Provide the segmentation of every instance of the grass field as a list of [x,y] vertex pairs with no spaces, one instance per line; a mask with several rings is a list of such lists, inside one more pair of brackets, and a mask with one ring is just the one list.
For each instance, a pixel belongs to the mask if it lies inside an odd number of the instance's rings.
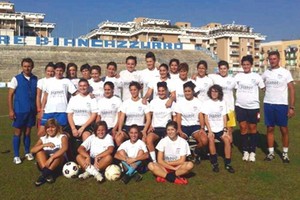
[[[289,123],[290,133],[290,144],[289,155],[291,160],[291,164],[283,164],[279,155],[276,155],[276,159],[271,162],[263,161],[266,151],[266,147],[265,128],[262,122],[259,124],[260,138],[260,143],[257,152],[257,161],[254,163],[242,162],[238,139],[239,130],[237,128],[234,133],[233,158],[232,164],[237,173],[231,174],[224,170],[222,160],[219,156],[219,161],[221,168],[220,172],[216,174],[212,172],[210,164],[208,160],[203,161],[199,166],[195,166],[193,173],[189,179],[189,184],[185,186],[180,186],[167,183],[156,183],[154,177],[148,172],[142,176],[145,178],[140,183],[130,182],[127,186],[120,182],[109,182],[107,181],[102,184],[97,184],[93,178],[83,181],[76,179],[67,179],[62,176],[58,177],[54,184],[46,184],[38,188],[35,187],[33,183],[39,175],[37,168],[34,162],[25,160],[21,165],[15,165],[12,161],[13,157],[12,146],[12,132],[11,123],[7,116],[8,111],[6,102],[7,92],[5,89],[0,89],[0,153],[0,194],[0,199],[246,199],[300,199],[300,174],[298,174],[300,169],[300,153],[299,148],[300,144],[299,123],[300,119],[299,114],[299,97],[297,98],[296,111],[297,116],[291,119]],[[276,128],[277,154],[282,150],[280,134]],[[36,130],[32,131],[32,145],[37,141]],[[300,85],[296,85],[296,91],[299,91]],[[23,155],[23,145],[21,145],[21,155]],[[6,150],[10,150],[10,153],[2,153]]]

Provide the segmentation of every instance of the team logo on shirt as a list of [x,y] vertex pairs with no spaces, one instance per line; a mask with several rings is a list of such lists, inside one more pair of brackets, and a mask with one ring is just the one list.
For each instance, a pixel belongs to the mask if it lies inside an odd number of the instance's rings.
[[254,84],[256,84],[256,80],[255,79],[251,79],[251,82]]
[[90,110],[91,107],[91,103],[89,102],[87,102],[86,105]]
[[222,112],[223,108],[223,106],[219,106],[219,111]]
[[196,111],[197,110],[197,106],[193,106],[193,110]]
[[280,79],[282,79],[283,76],[281,74],[277,74],[277,78]]
[[176,154],[180,154],[180,148],[176,148]]
[[116,104],[111,104],[111,108],[114,109],[116,108]]
[[143,108],[140,106],[138,106],[138,111],[142,111]]

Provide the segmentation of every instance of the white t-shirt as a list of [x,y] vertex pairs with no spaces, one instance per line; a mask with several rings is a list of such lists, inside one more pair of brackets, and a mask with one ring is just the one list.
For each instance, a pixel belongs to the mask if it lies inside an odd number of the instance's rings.
[[124,101],[122,105],[121,106],[120,111],[126,114],[126,120],[125,125],[128,126],[133,125],[131,124],[136,124],[139,126],[144,126],[145,114],[148,113],[149,113],[149,104],[145,105],[142,103],[142,99],[137,100],[139,101],[134,101],[131,99],[127,99],[129,100]]
[[67,103],[67,99],[68,91],[71,95],[72,94],[76,92],[76,89],[74,85],[70,80],[65,78],[59,79],[58,79],[54,77],[49,79],[49,81],[47,81],[46,86],[45,92],[49,93],[48,94],[47,101],[45,108],[45,113],[64,112],[66,112],[68,101]]
[[261,89],[265,87],[265,85],[260,75],[259,74],[250,72],[251,73],[239,73],[235,76],[236,88],[236,105],[242,108],[247,109],[257,109],[260,107],[259,102],[259,88]]
[[[15,89],[17,88],[18,84],[17,80],[14,76],[8,84],[8,88]],[[30,77],[28,77],[23,74],[24,77],[28,80],[30,80]]]
[[138,139],[135,143],[131,143],[130,140],[128,140],[122,143],[119,147],[117,151],[124,150],[129,158],[136,158],[137,156],[139,151],[141,150],[145,153],[148,152],[146,145],[142,140]]
[[287,69],[280,67],[276,69],[269,69],[264,72],[262,76],[266,86],[266,89],[264,99],[264,103],[288,105],[288,83],[292,82],[293,80],[290,71],[287,70]]
[[176,140],[174,141],[173,141],[167,136],[160,140],[156,147],[157,150],[164,153],[164,160],[168,162],[173,161],[179,160],[181,156],[187,156],[191,154],[189,146],[186,140],[178,136]]
[[[160,82],[165,82],[167,83],[167,87],[169,92],[170,93],[175,91],[174,85],[174,81],[170,79],[168,79],[165,81],[161,81],[161,79],[159,78],[155,78],[148,84],[148,88],[154,89],[153,90],[153,99],[158,98],[159,98],[158,96],[158,92],[157,83]],[[168,94],[167,96],[169,96]]]
[[201,112],[202,106],[201,107],[202,103],[199,100],[199,99],[195,97],[191,100],[186,100],[186,98],[182,99],[181,101],[176,103],[176,105],[175,112],[181,114],[181,120],[182,118],[181,124],[184,126],[200,125],[199,118],[199,113]]
[[98,115],[102,116],[101,117],[101,120],[106,122],[109,129],[114,127],[116,124],[118,120],[118,115],[119,109],[122,103],[121,99],[119,97],[115,96],[114,96],[109,99],[105,97],[99,100],[98,103]]
[[175,74],[170,73],[170,77],[172,80],[179,79],[179,73]]
[[183,99],[185,99],[183,86],[186,82],[191,81],[196,85],[194,80],[188,78],[187,80],[183,81],[183,80],[179,78],[180,79],[175,79],[174,82],[174,86],[176,93],[176,102],[178,102]]
[[128,70],[122,70],[120,73],[120,78],[122,85],[122,100],[124,101],[131,98],[130,89],[129,91],[129,86],[130,82],[134,81],[141,82],[140,80],[140,76],[138,71],[129,72]]
[[50,78],[48,78],[44,77],[44,78],[39,79],[37,83],[37,88],[39,88],[40,89],[42,93],[41,94],[41,101],[43,98],[47,83],[48,82]]
[[120,97],[121,99],[121,92],[120,88],[122,88],[122,83],[120,78],[112,77],[110,77],[106,76],[104,82],[104,83],[108,82],[108,81],[113,83],[114,85],[114,95]]
[[81,126],[87,122],[90,117],[92,113],[98,113],[98,109],[96,100],[95,98],[91,98],[90,95],[84,96],[77,94],[76,96],[72,96],[68,104],[66,113],[73,113],[73,120],[75,125],[80,126]]
[[228,109],[234,111],[234,101],[233,90],[235,89],[235,85],[236,85],[235,81],[233,77],[229,75],[225,77],[220,76],[222,75],[216,74],[210,74],[209,76],[213,81],[214,84],[217,84],[221,86],[223,90],[223,95],[224,93],[223,99],[225,102]]
[[72,78],[74,79],[69,79],[74,85],[76,88],[77,89],[78,88],[79,80],[81,79],[77,78]]
[[161,127],[165,128],[168,121],[172,120],[172,116],[174,113],[174,104],[172,104],[171,108],[166,108],[166,106],[165,105],[168,100],[168,98],[164,99],[156,98],[150,102],[150,112],[152,112],[152,127]]
[[90,86],[92,89],[92,94],[94,94],[97,101],[99,101],[102,97],[103,99],[104,93],[104,88],[103,90],[104,82],[102,81],[95,82],[93,79],[91,79],[87,82],[89,82]]
[[111,146],[115,147],[114,146],[114,144],[113,139],[111,135],[107,134],[106,135],[103,139],[101,139],[93,134],[92,134],[80,145],[84,147],[88,151],[90,151],[90,155],[93,159],[94,158],[98,155],[105,151]]
[[155,79],[159,78],[160,76],[159,72],[155,66],[153,70],[150,70],[147,68],[140,71],[139,70],[140,75],[140,79],[143,84],[143,95],[145,95],[146,94],[148,90],[148,86],[150,83],[151,82]]
[[209,99],[208,94],[207,96],[207,92],[209,89],[213,84],[213,83],[212,79],[207,76],[202,77],[204,78],[197,77],[195,81],[196,86],[195,91],[195,92],[199,92],[198,96],[197,96],[199,100],[203,103],[205,101]]
[[202,112],[206,115],[208,116],[208,121],[210,125],[212,132],[216,133],[222,131],[224,127],[224,123],[223,116],[227,114],[227,110],[226,105],[224,101],[218,101],[220,100],[214,101],[210,99],[204,102],[204,103]]
[[47,136],[48,135],[40,137],[40,139],[42,142],[42,144],[50,143],[50,142],[54,144],[54,147],[53,148],[49,147],[43,147],[43,150],[47,152],[47,154],[51,155],[54,154],[54,153],[62,148],[62,138],[67,136],[63,134],[59,134],[53,137]]

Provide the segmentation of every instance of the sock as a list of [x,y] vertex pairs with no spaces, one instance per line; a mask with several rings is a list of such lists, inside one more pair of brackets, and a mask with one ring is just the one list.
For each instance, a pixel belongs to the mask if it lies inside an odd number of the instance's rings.
[[256,134],[249,134],[250,139],[249,152],[251,152],[255,153],[257,144],[258,135]]
[[156,156],[155,151],[151,151],[150,154],[150,156],[153,162],[158,162],[156,160]]
[[225,165],[230,165],[231,161],[231,158],[225,158],[224,163],[225,161]]
[[288,153],[288,147],[283,147],[283,153]]
[[212,165],[218,164],[217,163],[217,154],[213,154],[215,155],[210,155],[210,161]]
[[13,138],[13,145],[14,153],[14,157],[19,157],[20,142],[20,136],[14,135]]
[[244,152],[248,152],[249,148],[248,147],[248,134],[241,134],[241,138],[242,150]]
[[23,142],[25,149],[25,154],[29,153],[30,151],[30,141],[31,143],[30,139],[30,135],[24,135]]
[[270,154],[274,154],[274,147],[270,147],[269,149],[268,147],[268,150]]
[[89,166],[84,170],[86,171],[90,174],[94,176],[98,174],[100,172],[94,167],[96,166],[91,165]]
[[122,161],[122,164],[124,164],[128,170],[127,170],[126,174],[130,176],[132,176],[136,171],[136,169],[142,162],[140,161],[135,162],[136,166],[136,168],[131,167],[131,166],[126,163],[127,162]]
[[47,177],[52,174],[53,171],[46,167],[45,166],[42,170],[42,175],[43,177]]
[[169,172],[171,173],[167,173],[166,177],[165,177],[167,181],[172,182],[174,182],[176,178],[175,172]]

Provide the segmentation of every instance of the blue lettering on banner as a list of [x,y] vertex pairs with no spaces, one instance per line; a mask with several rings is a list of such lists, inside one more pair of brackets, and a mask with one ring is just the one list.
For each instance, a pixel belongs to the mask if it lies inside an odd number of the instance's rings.
[[10,37],[8,36],[0,36],[0,44],[8,45],[9,43]]
[[44,38],[38,37],[36,39],[36,44],[39,45],[48,45],[49,41],[49,40],[50,39],[46,38],[42,37]]
[[163,49],[173,49],[173,44],[171,43],[163,43]]
[[14,39],[14,44],[19,45],[25,45],[26,44],[24,40],[25,38],[22,36],[15,36]]
[[130,48],[139,48],[138,44],[140,43],[136,41],[130,41],[129,49]]
[[111,48],[109,47],[114,48],[115,48],[115,41],[105,40],[104,43],[104,47],[107,48]]
[[53,45],[55,46],[59,46],[59,38],[53,38]]
[[83,39],[79,38],[77,41],[78,48],[79,47],[89,47],[89,39]]
[[[150,49],[151,47],[150,42],[142,42],[141,43],[141,48],[144,49]],[[145,43],[148,45],[146,47]]]
[[103,40],[92,40],[91,47],[103,47]]
[[183,47],[182,43],[175,43],[174,46],[173,50],[174,49],[182,50],[183,48]]
[[127,41],[117,41],[117,48],[127,48]]
[[74,39],[68,39],[64,38],[64,46],[69,46],[70,44],[73,48],[75,46],[75,42]]
[[152,49],[162,49],[161,44],[160,42],[152,42]]

